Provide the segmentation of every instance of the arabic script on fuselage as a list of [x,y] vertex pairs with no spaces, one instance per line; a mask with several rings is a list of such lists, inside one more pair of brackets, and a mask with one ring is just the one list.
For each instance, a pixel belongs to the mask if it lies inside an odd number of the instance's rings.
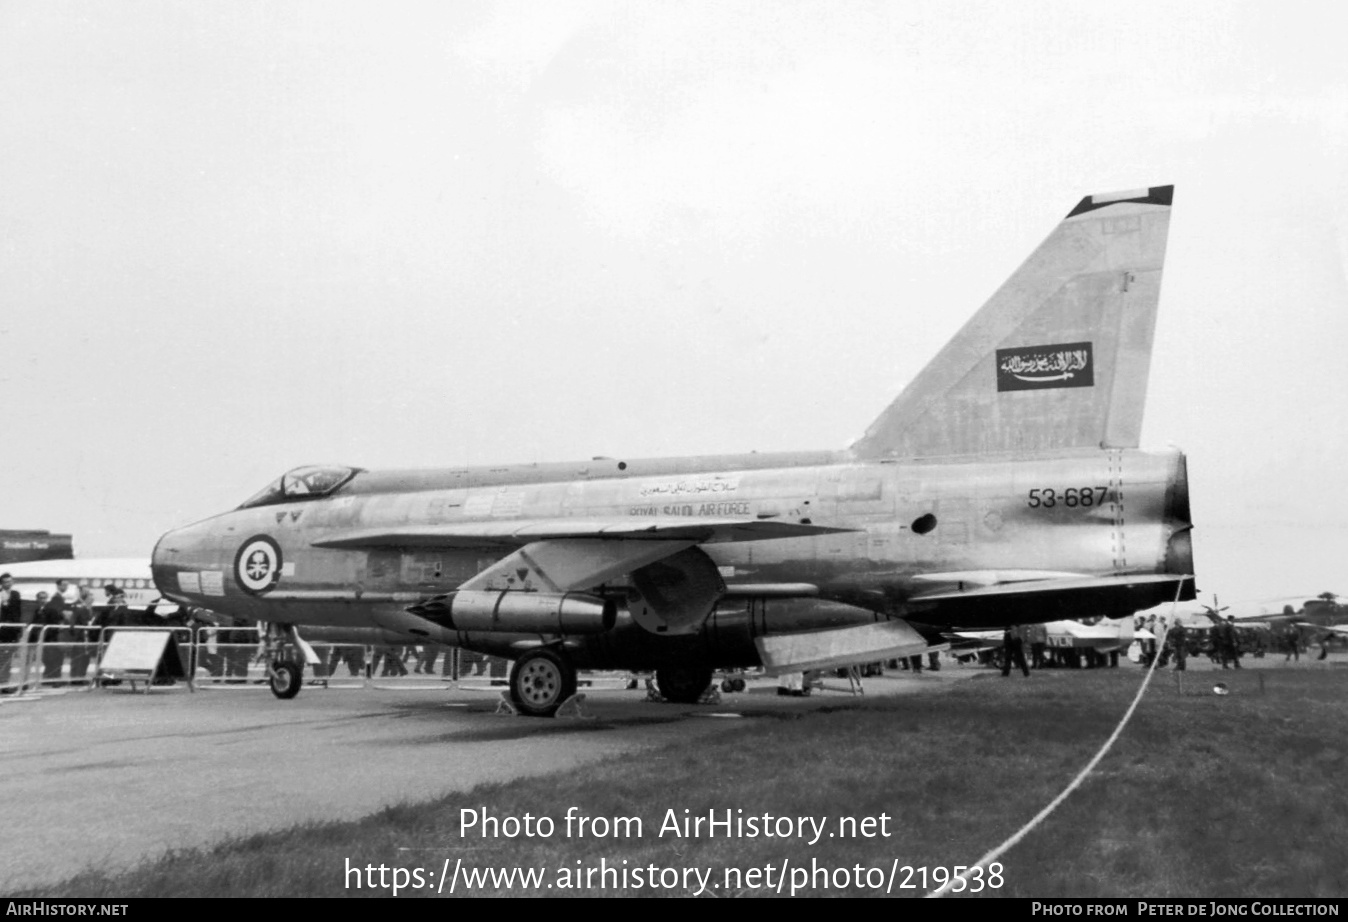
[[717,478],[715,479],[683,480],[663,482],[643,487],[640,491],[641,497],[661,495],[676,496],[729,493],[738,489],[738,478],[725,479]]

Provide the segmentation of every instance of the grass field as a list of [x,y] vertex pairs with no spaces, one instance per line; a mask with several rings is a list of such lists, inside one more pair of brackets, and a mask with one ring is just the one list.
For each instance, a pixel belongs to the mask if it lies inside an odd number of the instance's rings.
[[[711,742],[625,758],[549,779],[480,787],[464,795],[392,809],[358,822],[312,826],[227,843],[207,852],[177,853],[117,877],[84,874],[41,895],[126,896],[297,896],[382,895],[389,890],[355,886],[347,867],[385,866],[384,884],[395,883],[391,869],[420,870],[425,888],[401,890],[405,895],[434,895],[442,870],[539,867],[541,886],[455,884],[456,893],[749,895],[775,891],[776,879],[724,878],[724,869],[787,868],[784,891],[808,873],[804,894],[869,893],[897,867],[931,868],[970,864],[1021,826],[1065,787],[1112,731],[1142,680],[1138,669],[1038,672],[1028,680],[989,675],[922,694],[873,700],[803,713],[771,709]],[[1115,748],[1061,808],[1002,858],[1000,896],[1346,896],[1348,890],[1348,668],[1305,666],[1222,674],[1190,672],[1181,693],[1172,674],[1159,673]],[[741,810],[740,816],[809,817],[828,822],[815,845],[806,838],[659,835],[669,810],[678,818]],[[461,810],[484,808],[496,817],[549,817],[556,825],[551,837],[460,834]],[[582,877],[602,862],[611,869],[635,868],[703,869],[707,882],[664,877],[667,888],[624,889],[617,875]],[[567,837],[563,820],[570,807],[575,817],[640,817],[642,837]],[[837,836],[839,818],[883,817],[889,835],[862,836],[863,825]],[[816,868],[847,869],[846,886],[815,873]],[[896,872],[894,895],[921,895],[923,888],[901,889],[905,871]],[[1232,686],[1225,698],[1210,692],[1219,677]],[[732,702],[752,718],[754,702],[750,696]]]

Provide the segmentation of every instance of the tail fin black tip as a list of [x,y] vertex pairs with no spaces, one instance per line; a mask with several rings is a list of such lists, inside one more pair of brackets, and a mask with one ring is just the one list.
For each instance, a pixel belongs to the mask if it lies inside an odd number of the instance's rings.
[[1124,192],[1090,195],[1082,199],[1066,217],[1070,218],[1108,205],[1124,202],[1168,206],[1172,205],[1174,185],[1164,185],[1141,190],[1132,190]]
[[1172,185],[1086,196],[879,416],[850,449],[856,458],[969,456],[1000,452],[1042,452],[1090,448],[1137,448],[1139,441],[1173,193]]

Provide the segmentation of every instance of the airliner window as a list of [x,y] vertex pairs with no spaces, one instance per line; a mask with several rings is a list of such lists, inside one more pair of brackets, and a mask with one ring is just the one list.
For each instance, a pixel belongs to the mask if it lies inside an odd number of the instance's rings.
[[317,465],[298,468],[289,472],[243,503],[239,508],[248,508],[301,500],[319,498],[332,493],[357,473],[357,469],[343,466],[324,466]]

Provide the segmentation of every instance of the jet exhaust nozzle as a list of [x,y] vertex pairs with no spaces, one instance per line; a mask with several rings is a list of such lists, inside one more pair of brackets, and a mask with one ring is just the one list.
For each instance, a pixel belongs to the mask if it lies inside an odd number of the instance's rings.
[[448,629],[456,631],[558,634],[570,635],[603,633],[613,628],[617,617],[617,602],[581,593],[554,594],[517,591],[461,590],[456,592],[438,596],[409,607],[408,611]]

